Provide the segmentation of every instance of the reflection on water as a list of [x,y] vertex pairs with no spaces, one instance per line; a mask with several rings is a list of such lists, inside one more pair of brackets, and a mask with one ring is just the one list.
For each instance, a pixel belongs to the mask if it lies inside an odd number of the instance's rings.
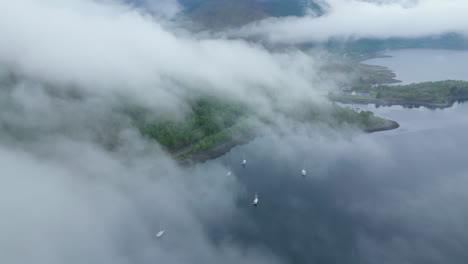
[[[280,137],[273,136],[258,138],[249,144],[237,147],[224,156],[200,167],[217,162],[230,165],[233,171],[232,177],[236,177],[245,190],[237,201],[237,215],[219,226],[208,226],[214,239],[219,242],[232,241],[246,248],[262,248],[275,254],[288,263],[467,263],[468,230],[464,227],[468,214],[468,136],[468,104],[457,104],[451,108],[440,110],[431,110],[423,107],[411,109],[396,106],[386,107],[365,106],[377,114],[400,122],[401,128],[396,130],[371,134],[358,134],[351,137],[343,137],[332,133],[311,132]],[[251,203],[256,191],[259,197],[259,206],[255,209]],[[248,162],[245,167],[240,166],[244,153]],[[302,167],[307,169],[307,177],[301,175]]]
[[364,61],[365,64],[378,65],[387,67],[394,71],[396,75],[396,79],[402,80],[402,84],[407,84],[416,82],[431,81],[437,81],[450,79],[455,80],[468,80],[468,51],[443,50],[421,49],[406,49],[400,50],[389,51],[383,54],[393,56],[389,58],[376,58]]

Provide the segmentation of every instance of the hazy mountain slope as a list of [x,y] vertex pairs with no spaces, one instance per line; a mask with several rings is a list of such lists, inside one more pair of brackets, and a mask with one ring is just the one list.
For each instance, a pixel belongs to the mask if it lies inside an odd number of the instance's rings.
[[260,6],[254,4],[249,1],[241,1],[223,0],[211,1],[209,0],[192,7],[186,10],[186,14],[193,20],[201,25],[210,29],[219,29],[231,26],[239,26],[258,20],[265,18],[269,16]]
[[308,0],[181,0],[179,1],[184,8],[184,14],[188,16],[196,22],[210,29],[218,29],[233,26],[239,26],[271,16],[279,17],[286,16],[303,16],[308,8],[312,9],[317,12],[320,12],[320,7],[314,1]]

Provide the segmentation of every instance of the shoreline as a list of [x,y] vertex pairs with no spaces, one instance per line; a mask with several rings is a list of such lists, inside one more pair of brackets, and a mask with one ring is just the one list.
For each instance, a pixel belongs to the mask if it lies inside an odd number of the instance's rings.
[[367,133],[371,133],[385,131],[396,129],[400,127],[399,123],[393,120],[385,119],[386,121],[386,123],[380,126],[370,127],[363,129],[363,131]]
[[436,108],[444,108],[453,107],[454,103],[465,99],[467,98],[461,98],[453,99],[449,100],[444,103],[429,102],[417,101],[409,101],[391,100],[377,99],[355,98],[350,98],[338,97],[328,96],[329,100],[342,103],[349,104],[376,104],[376,106],[387,106],[400,105],[406,107],[421,107],[421,106],[433,109]]
[[394,56],[384,54],[380,52],[378,53],[369,54],[363,57],[356,61],[357,67],[361,71],[358,83],[355,84],[360,85],[364,85],[368,84],[373,85],[382,85],[380,84],[388,85],[400,83],[403,81],[397,79],[397,77],[394,71],[388,67],[380,65],[374,64],[365,63],[366,61],[377,58],[391,58]]
[[250,133],[250,134],[242,138],[237,137],[230,139],[215,147],[211,149],[198,152],[192,154],[188,157],[180,160],[176,160],[177,163],[183,167],[189,167],[199,163],[203,162],[220,157],[228,152],[233,148],[237,146],[246,144],[255,139],[258,135],[254,133]]
[[[246,144],[255,139],[259,134],[254,133],[250,133],[250,134],[242,138],[237,137],[229,140],[211,149],[195,153],[186,158],[181,160],[177,160],[176,162],[183,167],[189,167],[194,165],[198,163],[202,163],[210,160],[215,159],[227,153],[233,148],[237,146]],[[386,131],[396,129],[400,127],[400,126],[397,122],[392,120],[386,119],[386,123],[380,126],[368,127],[361,130],[365,133],[370,133]]]

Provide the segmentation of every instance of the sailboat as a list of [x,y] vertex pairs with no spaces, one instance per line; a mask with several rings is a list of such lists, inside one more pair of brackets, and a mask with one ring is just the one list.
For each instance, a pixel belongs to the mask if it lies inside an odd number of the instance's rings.
[[258,201],[258,197],[257,193],[255,193],[255,197],[253,202],[253,206],[257,207]]
[[158,238],[162,237],[162,236],[165,232],[165,230],[162,230],[160,231],[155,235],[157,239]]
[[244,155],[244,159],[242,160],[242,164],[244,167],[247,162],[245,157],[245,153]]

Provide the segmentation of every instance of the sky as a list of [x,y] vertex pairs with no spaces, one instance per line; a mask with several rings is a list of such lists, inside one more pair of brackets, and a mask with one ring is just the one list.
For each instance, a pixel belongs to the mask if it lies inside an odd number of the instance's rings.
[[[245,222],[253,231],[262,224],[244,213],[246,208],[237,204],[245,200],[249,209],[253,190],[240,177],[218,177],[226,174],[226,161],[218,161],[188,168],[178,166],[157,143],[141,136],[131,124],[129,118],[114,110],[124,102],[136,102],[164,115],[169,113],[184,116],[189,111],[185,101],[195,93],[206,93],[247,103],[258,111],[271,113],[273,108],[289,106],[296,103],[328,104],[319,96],[348,77],[322,72],[321,68],[334,56],[319,50],[303,51],[293,47],[275,49],[243,38],[253,36],[275,43],[298,43],[335,37],[366,36],[410,36],[464,30],[463,3],[459,1],[428,1],[382,4],[334,0],[329,2],[329,14],[315,20],[309,17],[297,18],[268,19],[242,28],[223,32],[222,36],[192,33],[180,26],[175,18],[182,8],[176,1],[145,1],[139,6],[116,0],[18,0],[3,2],[0,12],[0,165],[3,170],[0,180],[0,249],[0,262],[5,263],[221,263],[288,263],[287,256],[267,243],[244,243],[230,233],[219,238],[213,230],[233,227],[224,223]],[[335,152],[351,153],[350,134],[298,125],[298,139],[315,135],[321,149],[329,143],[332,147],[325,154],[332,158]],[[378,140],[363,141],[361,152],[369,152],[383,163],[388,153],[379,149]],[[277,153],[291,144],[275,138],[273,153]],[[432,23],[429,19],[437,7],[453,16],[436,16]],[[375,246],[367,236],[362,241],[367,251]],[[380,23],[369,23],[370,15],[379,13]],[[154,234],[163,228],[167,231],[161,240],[155,239]],[[421,26],[403,27],[408,23],[414,26],[414,21],[424,21]],[[294,148],[284,152],[293,158]]]

